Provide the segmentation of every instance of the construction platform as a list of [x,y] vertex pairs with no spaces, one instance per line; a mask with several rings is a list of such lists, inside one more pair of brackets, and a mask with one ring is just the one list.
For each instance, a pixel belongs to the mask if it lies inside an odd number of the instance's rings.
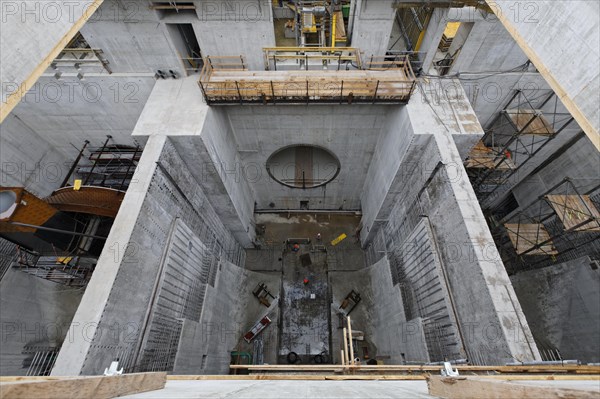
[[[376,67],[365,69],[341,70],[338,64],[327,69],[312,70],[308,67],[302,70],[282,70],[250,71],[246,69],[243,57],[207,57],[200,77],[199,84],[207,104],[265,104],[290,103],[294,104],[325,103],[333,104],[372,103],[381,103],[398,104],[407,103],[414,88],[416,79],[408,61],[378,61]],[[338,56],[320,56],[325,64],[330,57],[334,61]],[[307,57],[304,65],[309,65],[314,58]],[[286,57],[300,57],[295,54]]]

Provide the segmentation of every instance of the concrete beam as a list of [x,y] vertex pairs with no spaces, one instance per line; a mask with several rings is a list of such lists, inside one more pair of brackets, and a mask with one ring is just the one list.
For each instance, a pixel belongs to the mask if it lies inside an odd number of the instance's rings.
[[[42,2],[28,0],[20,2],[1,1],[2,20],[1,51],[0,81],[2,86],[1,91],[0,124],[49,66],[52,62],[100,6],[104,0],[94,0],[88,3],[81,9],[75,7],[73,1],[65,1],[53,2],[49,5]],[[19,49],[20,53],[15,54],[12,49],[16,47],[13,40],[23,42]]]
[[521,2],[513,0],[486,0],[500,21],[543,76],[588,136],[596,148],[600,151],[600,136],[599,132],[600,118],[599,102],[600,74],[598,67],[600,60],[600,26],[598,22],[600,12],[597,2],[564,0]]

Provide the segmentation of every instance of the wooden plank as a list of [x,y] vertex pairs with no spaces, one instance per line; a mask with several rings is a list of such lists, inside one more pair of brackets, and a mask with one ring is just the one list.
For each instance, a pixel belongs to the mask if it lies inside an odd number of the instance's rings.
[[167,372],[155,372],[153,373],[143,373],[125,374],[116,376],[70,377],[41,380],[19,380],[12,382],[0,381],[0,399],[21,399],[40,398],[51,399],[92,398],[96,399],[109,398],[161,389],[165,387]]
[[[600,231],[600,213],[593,203],[588,195],[547,195],[546,198],[549,204],[554,210],[563,224],[566,230],[585,231]],[[580,225],[589,219],[590,222]]]
[[[460,371],[512,373],[570,373],[577,372],[583,374],[592,374],[596,375],[600,374],[600,366],[576,365],[541,365],[499,366],[487,366],[459,365],[453,366]],[[335,370],[340,368],[340,365],[235,365],[231,365],[230,369],[247,369],[251,371],[314,371]],[[356,367],[357,370],[370,371],[374,372],[379,371],[427,372],[439,372],[443,366],[437,365],[361,365]]]
[[[249,375],[168,375],[167,380],[174,381],[185,380],[183,381],[206,380],[210,381],[229,380],[395,380],[399,381],[408,380],[427,380],[427,374],[409,375],[385,375],[381,374],[363,375],[343,375],[321,374],[251,374]],[[587,375],[582,376],[576,375],[568,375],[564,376],[558,375],[518,375],[514,376],[496,375],[482,375],[476,377],[486,380],[494,380],[517,381],[525,380],[530,381],[600,381],[599,376]]]
[[[511,241],[516,250],[517,254],[534,255],[556,255],[558,252],[550,239],[549,234],[543,224],[535,223],[508,223],[504,225]],[[544,242],[544,244],[534,249],[531,249]]]
[[[348,332],[349,346],[350,356],[349,363],[352,365],[356,364],[355,363],[354,352],[352,338],[351,320],[350,316],[347,316],[347,321],[348,329],[347,334]],[[341,241],[340,237],[344,236],[345,239],[345,234],[343,234],[333,241]],[[332,240],[332,245],[336,245],[333,242]]]
[[167,380],[400,380],[426,380],[426,375],[379,375],[375,374],[371,375],[341,375],[325,374],[321,375],[309,374],[253,374],[249,375],[182,375],[168,376]]
[[465,167],[470,168],[481,168],[501,170],[511,170],[517,167],[510,158],[500,155],[501,148],[488,147],[480,140],[471,150],[468,158],[465,162]]
[[541,113],[539,110],[523,109],[512,109],[506,110],[506,114],[514,125],[518,132],[523,132],[520,134],[526,134],[547,136],[551,136],[556,133],[552,126]]
[[427,379],[429,395],[451,399],[495,399],[499,398],[508,399],[536,399],[543,398],[547,399],[560,398],[592,398],[597,399],[599,394],[599,390],[581,389],[576,389],[557,387],[549,387],[521,384],[507,381],[486,379],[482,379],[478,377],[453,377],[431,376]]
[[347,330],[344,326],[342,333],[343,331],[343,340],[344,348],[342,352],[343,352],[343,357],[342,361],[343,365],[349,365],[348,352],[347,332]]

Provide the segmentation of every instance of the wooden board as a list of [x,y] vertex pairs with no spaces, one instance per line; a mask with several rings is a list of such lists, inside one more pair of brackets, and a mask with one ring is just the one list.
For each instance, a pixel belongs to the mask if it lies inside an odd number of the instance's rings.
[[[350,369],[354,371],[369,372],[395,372],[418,373],[431,372],[438,373],[442,367],[441,365],[366,365],[352,366],[330,365],[230,365],[230,369],[246,369],[251,372],[290,372],[294,373],[307,371],[314,372],[336,372],[342,369]],[[519,373],[543,373],[562,374],[571,373],[600,375],[600,366],[576,365],[569,364],[561,365],[541,365],[496,366],[455,365],[457,366],[452,366],[462,372],[469,372]]]
[[86,398],[103,399],[161,389],[165,387],[167,372],[155,372],[153,373],[138,373],[115,376],[71,377],[53,377],[49,379],[41,379],[32,378],[8,382],[4,380],[0,381],[0,399],[29,399],[34,398],[55,399]]
[[512,224],[508,223],[504,225],[511,241],[516,250],[517,254],[520,255],[527,252],[525,255],[556,255],[558,253],[551,240],[537,248],[530,251],[530,249],[541,243],[550,239],[548,232],[542,224],[536,224],[518,223]]
[[[334,380],[353,380],[426,380],[428,373],[418,374],[390,375],[379,374],[357,375],[343,375],[306,373],[308,374],[260,374],[238,375],[168,375],[166,380]],[[600,377],[596,375],[548,375],[527,374],[523,375],[479,375],[478,378],[487,379],[499,379],[509,381],[527,380],[532,381],[600,381]]]
[[600,393],[598,389],[576,389],[557,387],[519,384],[518,382],[512,382],[499,380],[485,379],[478,377],[453,377],[431,376],[427,379],[429,395],[451,399],[495,399],[499,398],[506,399],[537,399],[542,398],[546,399],[583,398],[581,399],[590,398],[598,399]]
[[301,101],[346,101],[350,96],[352,101],[377,101],[386,100],[394,102],[401,102],[408,101],[413,90],[414,80],[401,68],[381,71],[375,70],[337,71],[330,70],[314,71],[232,71],[214,70],[203,74],[200,83],[206,99],[210,102],[270,102],[296,100]]
[[347,39],[346,35],[346,31],[343,16],[343,12],[339,11],[335,13],[336,17],[335,33],[336,41],[341,40],[339,41],[344,41]]
[[[566,230],[585,231],[600,231],[600,213],[593,203],[588,195],[547,195],[545,198],[557,214],[564,226]],[[589,222],[582,225],[586,220],[590,220]]]
[[[518,131],[522,131],[522,134],[530,134],[548,136],[554,135],[555,132],[552,126],[541,113],[539,110],[523,109],[513,109],[511,110],[506,110],[507,115],[515,126]],[[535,113],[539,113],[537,117]]]
[[465,168],[481,168],[501,170],[511,170],[516,168],[516,166],[510,157],[499,155],[501,150],[498,148],[488,147],[480,140],[472,149],[469,154],[468,158],[465,162]]

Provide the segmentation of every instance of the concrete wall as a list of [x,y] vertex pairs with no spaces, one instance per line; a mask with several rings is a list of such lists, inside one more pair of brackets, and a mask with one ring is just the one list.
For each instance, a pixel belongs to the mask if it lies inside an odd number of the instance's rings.
[[557,93],[596,147],[600,149],[600,113],[598,105],[598,92],[600,88],[600,73],[597,66],[600,61],[600,26],[597,21],[600,16],[600,7],[597,3],[580,0],[576,1],[535,1],[523,4],[513,0],[501,0],[492,2],[495,13],[512,36]]
[[[249,182],[256,196],[257,209],[270,209],[269,203],[274,203],[274,209],[300,209],[300,201],[309,201],[309,209],[350,210],[360,210],[362,190],[378,137],[383,126],[390,124],[387,120],[389,112],[397,107],[367,105],[337,106],[319,106],[305,107],[299,106],[253,107],[234,106],[226,108],[233,130],[236,144]],[[329,150],[339,159],[341,167],[339,175],[325,186],[305,190],[286,187],[272,179],[266,171],[266,162],[274,152],[286,146],[296,144],[308,144],[320,146]],[[320,165],[324,175],[328,172],[327,165]]]
[[400,166],[406,156],[415,152],[417,148],[430,139],[426,137],[415,137],[412,132],[412,128],[408,116],[408,111],[406,107],[401,108],[391,111],[388,122],[382,131],[376,146],[375,153],[369,167],[361,195],[362,210],[363,214],[362,225],[363,229],[361,233],[362,237],[371,237],[376,229],[374,225],[378,222],[385,222],[393,204],[394,197],[400,188],[401,183],[397,173]]
[[26,93],[61,50],[75,34],[79,28],[94,12],[103,0],[83,3],[76,3],[68,1],[38,2],[30,0],[19,2],[2,1],[1,5],[2,29],[2,34],[0,38],[0,52],[1,56],[0,69],[0,100],[3,105],[0,115],[0,123],[6,116],[20,101],[20,97]]
[[254,197],[248,181],[243,175],[245,171],[241,166],[241,157],[238,153],[230,124],[223,108],[207,106],[194,77],[183,79],[162,81],[158,82],[138,121],[133,135],[144,137],[159,134],[167,134],[173,138],[173,142],[188,167],[208,197],[213,207],[242,245],[247,247],[251,245],[255,234],[253,223]]
[[519,273],[511,277],[516,292],[534,336],[541,349],[558,349],[563,359],[576,359],[585,363],[592,362],[596,363],[600,361],[600,290],[600,275],[598,271],[591,268],[591,261],[587,256],[576,260],[541,269]]
[[[512,38],[501,23],[491,15],[488,15],[487,19],[475,22],[466,39],[449,73],[451,74],[459,72],[479,72],[504,71],[513,69],[525,63],[528,59],[519,46]],[[459,36],[455,40],[459,41]]]
[[[61,350],[53,374],[58,375],[97,374],[117,356],[124,363],[130,362],[129,367],[135,365],[140,341],[148,316],[147,311],[153,295],[171,224],[176,217],[181,217],[201,237],[214,237],[223,259],[243,263],[243,255],[239,246],[218,218],[206,197],[174,148],[164,136],[153,136],[148,143],[134,177],[134,181],[127,192],[95,271],[73,321],[90,326],[83,337],[77,337]],[[156,169],[158,160],[165,169]]]
[[[34,355],[31,351],[44,351],[60,347],[65,339],[69,339],[74,331],[69,330],[71,321],[83,294],[83,289],[61,285],[14,269],[9,269],[0,282],[0,323],[2,327],[0,343],[0,376],[26,375],[30,363]],[[28,354],[22,353],[26,347],[30,350]]]
[[521,181],[512,191],[522,209],[537,200],[541,195],[551,188],[558,184],[566,178],[570,178],[581,193],[585,193],[600,185],[600,154],[594,147],[587,137],[584,136],[571,147],[563,153],[557,151],[555,159],[544,167],[537,173]]
[[[59,186],[68,168],[65,162],[65,155],[54,147],[21,120],[18,116],[11,114],[1,125],[0,145],[1,173],[0,185],[5,186],[23,186],[30,192],[41,197],[47,196]],[[65,151],[66,147],[61,149]]]
[[[454,299],[454,305],[468,355],[473,358],[480,357],[487,363],[501,363],[511,361],[515,358],[526,359],[539,359],[538,353],[515,295],[463,166],[460,154],[454,142],[453,135],[472,135],[476,138],[482,134],[481,127],[460,90],[446,90],[439,94],[447,100],[439,104],[434,102],[433,92],[431,87],[420,88],[413,96],[407,107],[406,115],[416,135],[431,135],[432,139],[424,143],[420,152],[411,152],[397,169],[397,176],[402,182],[398,191],[386,194],[400,208],[389,221],[393,232],[402,226],[411,213],[428,215],[435,241],[441,255],[441,263],[447,277],[449,289]],[[371,236],[364,229],[361,235],[363,243],[367,243]],[[388,243],[400,243],[387,233]],[[479,298],[476,303],[471,298]]]
[[124,3],[113,0],[106,0],[86,25],[81,29],[81,33],[92,48],[101,49],[105,58],[109,61],[108,67],[115,73],[149,73],[153,74],[159,69],[166,71],[173,70],[185,76],[182,65],[172,40],[167,31],[167,27],[161,21],[157,11],[150,9],[146,3],[137,1],[132,1]]
[[351,47],[355,47],[359,49],[365,62],[372,56],[380,57],[385,56],[393,26],[396,9],[392,7],[393,0],[380,0],[374,1],[360,0],[356,0],[356,8],[352,32],[348,32],[352,35]]
[[422,320],[426,341],[429,361],[439,361],[457,359],[462,359],[466,356],[457,325],[452,299],[449,294],[446,280],[429,220],[425,217],[419,217],[417,223],[404,242],[397,246],[400,235],[391,233],[388,237],[394,237],[395,245],[390,245],[391,249],[387,255],[390,262],[390,270],[394,284],[398,284],[403,296],[403,303],[406,314],[406,319],[414,322]]
[[41,77],[4,122],[0,126],[0,153],[3,157],[0,167],[2,174],[1,185],[24,186],[33,193],[42,196],[48,195],[59,186],[86,139],[90,141],[89,148],[100,147],[106,139],[106,135],[113,135],[112,143],[128,145],[144,144],[145,138],[132,138],[131,133],[155,82],[154,77],[134,76],[120,77],[111,75],[90,77],[83,81],[73,77],[67,77],[57,80],[52,77]]
[[203,55],[208,56],[245,56],[248,68],[252,70],[264,70],[263,52],[262,47],[275,47],[275,39],[272,9],[272,2],[268,0],[218,0],[209,2],[203,1],[195,1],[199,22],[194,22],[194,27]]
[[[267,353],[269,346],[277,343],[277,306],[268,309],[259,303],[252,293],[259,282],[263,282],[269,287],[273,287],[273,294],[276,298],[280,281],[280,274],[266,274],[249,271],[229,262],[222,262],[219,268],[216,284],[207,288],[202,314],[199,322],[185,320],[173,374],[228,374],[231,357],[230,352],[236,351],[252,353],[252,344],[247,344],[242,337],[260,319],[267,313],[273,322],[261,335]],[[267,358],[265,352],[265,361],[270,362]]]
[[243,246],[249,247],[255,239],[254,218],[254,195],[241,163],[241,158],[234,144],[235,140],[226,114],[223,109],[214,108],[209,110],[201,137],[174,137],[173,142],[175,146],[183,156],[189,168],[200,183],[221,219]]
[[377,355],[390,356],[385,364],[402,364],[408,361],[427,362],[429,359],[421,319],[408,321],[404,312],[401,289],[398,285],[394,285],[391,278],[388,259],[384,257],[378,262],[367,269],[371,282],[371,288],[376,297],[373,306],[369,311],[370,315],[368,335],[377,348]]

